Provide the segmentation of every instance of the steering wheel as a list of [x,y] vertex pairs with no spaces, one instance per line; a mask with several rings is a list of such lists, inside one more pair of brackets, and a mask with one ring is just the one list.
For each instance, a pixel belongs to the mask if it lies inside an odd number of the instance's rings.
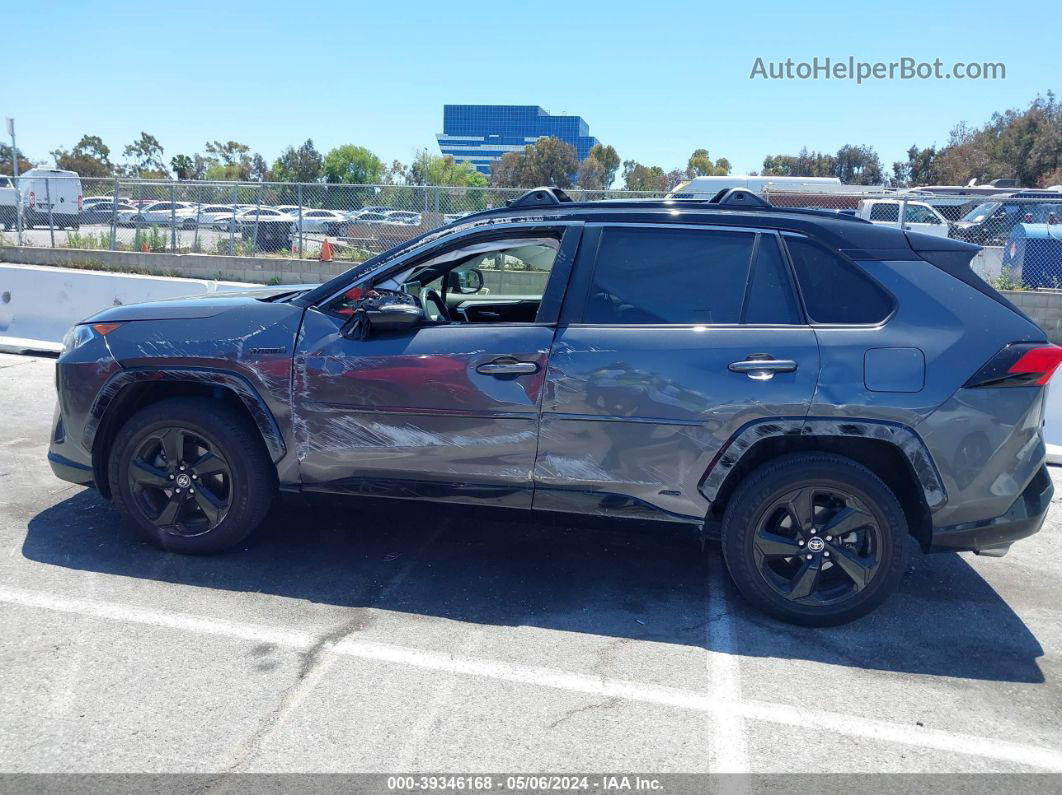
[[451,322],[451,317],[447,307],[444,301],[438,292],[434,289],[428,289],[424,294],[423,298],[425,302],[430,302],[435,306],[439,313],[438,320],[447,322]]

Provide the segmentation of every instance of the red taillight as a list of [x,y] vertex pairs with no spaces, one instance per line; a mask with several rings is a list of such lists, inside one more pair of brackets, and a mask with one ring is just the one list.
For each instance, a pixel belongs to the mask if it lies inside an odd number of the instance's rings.
[[1037,347],[1023,353],[1017,361],[1008,368],[1008,373],[1015,375],[1024,375],[1035,376],[1034,384],[1043,385],[1047,383],[1056,369],[1062,362],[1062,347],[1051,345]]
[[1062,347],[1041,343],[1015,343],[1005,347],[1000,351],[965,384],[966,388],[981,387],[1022,387],[1046,385],[1055,371],[1062,362]]

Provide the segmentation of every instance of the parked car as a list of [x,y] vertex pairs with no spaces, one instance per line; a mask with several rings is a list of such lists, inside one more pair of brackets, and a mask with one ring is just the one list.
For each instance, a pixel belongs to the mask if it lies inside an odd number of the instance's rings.
[[189,229],[195,228],[197,224],[196,216],[197,210],[195,203],[185,202],[155,202],[136,211],[129,217],[127,223],[134,226],[159,226],[168,228],[172,226]]
[[422,222],[422,218],[420,213],[407,211],[391,211],[385,214],[388,220],[407,225],[419,226]]
[[233,205],[213,204],[194,206],[190,215],[194,218],[200,228],[213,229],[218,229],[229,221],[234,214]]
[[952,226],[951,237],[982,245],[993,246],[1002,245],[1016,225],[1023,223],[1046,223],[1050,212],[1062,218],[1062,196],[1052,190],[1018,192],[1009,197],[980,204]]
[[22,200],[22,221],[25,228],[51,224],[56,228],[79,229],[82,198],[82,187],[80,179],[76,172],[54,168],[37,167],[29,170],[19,177],[19,189]]
[[[926,202],[894,199],[863,199],[859,204],[857,215],[873,223],[884,224],[929,234],[947,237],[950,225],[944,217]],[[904,207],[904,221],[900,223],[899,218],[901,205]]]
[[134,213],[138,210],[131,204],[124,202],[113,203],[109,200],[105,202],[96,201],[84,206],[80,216],[82,224],[110,224],[113,218],[116,223],[120,213]]
[[[272,208],[263,207],[247,209],[237,214],[235,220],[236,228],[246,237],[250,235],[256,220],[279,221],[283,220],[293,224],[298,219]],[[225,230],[229,231],[229,226],[225,226]]]
[[[321,209],[309,209],[303,208],[302,217],[302,232],[333,234],[336,227],[347,222],[347,217],[342,213],[334,211]],[[299,215],[293,215],[295,222],[294,229],[299,230]]]
[[239,545],[261,523],[278,493],[372,495],[688,524],[703,536],[719,536],[728,569],[741,592],[759,608],[787,621],[824,626],[851,620],[872,610],[894,592],[906,569],[910,535],[925,552],[967,550],[996,557],[1041,527],[1053,494],[1042,435],[1045,387],[1062,357],[1038,326],[967,267],[979,247],[828,212],[772,207],[745,190],[730,190],[710,201],[571,202],[563,191],[540,187],[504,207],[471,215],[457,228],[420,234],[310,290],[285,287],[109,308],[71,328],[57,363],[58,406],[47,458],[59,478],[99,488],[148,540],[171,551],[202,554]]
[[399,225],[400,222],[391,219],[388,214],[376,212],[363,211],[354,216],[349,219],[351,223],[358,224],[386,224]]

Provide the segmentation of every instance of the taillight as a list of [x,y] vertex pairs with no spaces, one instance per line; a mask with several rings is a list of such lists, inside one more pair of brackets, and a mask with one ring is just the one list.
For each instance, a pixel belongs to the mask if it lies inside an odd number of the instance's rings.
[[1007,346],[998,353],[965,384],[965,388],[982,387],[1022,387],[1046,385],[1055,371],[1062,362],[1062,347],[1040,343],[1015,343]]

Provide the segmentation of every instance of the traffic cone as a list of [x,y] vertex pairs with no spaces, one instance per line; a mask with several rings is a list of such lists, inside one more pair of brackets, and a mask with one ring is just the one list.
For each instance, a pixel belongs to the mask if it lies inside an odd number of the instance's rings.
[[144,253],[148,253],[149,251],[149,246],[147,242],[141,244],[140,251]]
[[330,262],[333,260],[332,247],[330,242],[326,236],[322,243],[320,252],[319,261],[324,262]]

